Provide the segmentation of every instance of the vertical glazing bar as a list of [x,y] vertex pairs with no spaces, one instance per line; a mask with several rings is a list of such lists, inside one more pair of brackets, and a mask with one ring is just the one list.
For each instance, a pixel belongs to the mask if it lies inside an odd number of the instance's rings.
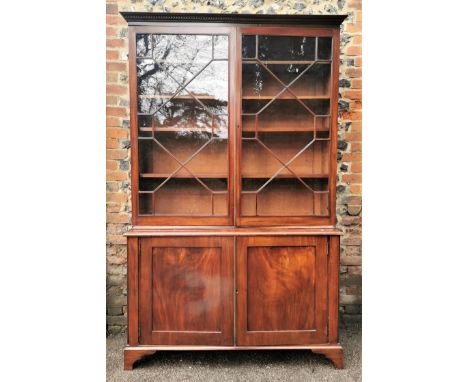
[[258,216],[258,193],[255,193],[255,216]]
[[317,61],[318,59],[318,37],[315,37],[315,55],[314,60]]
[[258,35],[255,35],[255,59],[258,59]]
[[258,139],[258,114],[256,114],[255,117],[255,138]]
[[211,214],[213,217],[214,213],[214,195],[211,191],[210,195],[211,197]]

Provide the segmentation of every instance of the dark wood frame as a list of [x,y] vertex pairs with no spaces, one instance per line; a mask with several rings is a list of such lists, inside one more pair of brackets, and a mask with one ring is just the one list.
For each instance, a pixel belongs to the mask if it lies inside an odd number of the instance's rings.
[[[343,368],[343,352],[339,344],[338,329],[340,237],[341,232],[335,228],[336,220],[335,213],[338,93],[339,49],[339,26],[346,17],[341,15],[248,15],[226,14],[194,14],[122,12],[129,25],[129,71],[131,120],[132,208],[133,228],[126,234],[128,242],[128,345],[124,351],[124,369],[131,369],[138,360],[157,351],[191,350],[309,349],[330,358],[337,368]],[[329,191],[329,216],[265,218],[261,217],[242,217],[236,207],[240,200],[239,185],[240,179],[240,101],[240,59],[229,59],[229,102],[229,217],[188,217],[138,216],[138,135],[136,87],[135,33],[142,32],[230,34],[230,57],[239,57],[241,32],[253,33],[330,35],[333,39],[332,87],[330,100],[331,108]],[[174,245],[197,246],[196,242],[206,242],[222,243],[224,239],[233,241],[226,272],[233,272],[231,281],[232,297],[227,303],[227,313],[231,317],[223,322],[226,329],[222,339],[214,345],[195,340],[169,342],[162,339],[161,344],[147,345],[142,330],[145,320],[142,315],[147,307],[141,305],[148,292],[143,296],[141,277],[142,258],[146,253],[150,241]],[[239,346],[239,334],[242,329],[242,313],[240,309],[243,299],[241,288],[243,284],[242,278],[243,256],[238,253],[249,243],[267,243],[271,241],[289,246],[302,240],[306,242],[318,242],[326,244],[326,273],[321,276],[322,287],[327,289],[325,307],[321,311],[324,316],[325,331],[315,339],[302,341],[297,337],[287,337],[286,342],[292,339],[293,343],[287,344],[280,336],[261,344],[256,339]]]

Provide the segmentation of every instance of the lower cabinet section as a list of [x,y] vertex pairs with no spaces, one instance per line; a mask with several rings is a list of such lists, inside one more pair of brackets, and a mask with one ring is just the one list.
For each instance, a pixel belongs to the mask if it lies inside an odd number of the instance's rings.
[[147,238],[141,240],[140,271],[139,281],[140,287],[139,299],[140,333],[140,344],[185,345],[234,345],[233,320],[233,256],[234,238],[202,237],[194,238]]
[[315,235],[301,235],[203,236],[188,236],[128,237],[128,293],[129,345],[125,350],[125,368],[130,369],[141,356],[153,353],[157,350],[214,350],[276,348],[306,348],[327,355],[338,367],[342,367],[342,350],[338,343],[338,287],[339,265],[339,236]]

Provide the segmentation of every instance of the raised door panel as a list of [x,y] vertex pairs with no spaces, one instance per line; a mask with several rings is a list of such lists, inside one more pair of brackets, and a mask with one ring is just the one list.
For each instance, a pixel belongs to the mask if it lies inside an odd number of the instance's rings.
[[140,337],[140,344],[155,345],[233,345],[233,238],[200,237],[192,238],[179,238],[146,238],[141,240],[140,296],[139,303],[141,332]]
[[237,345],[292,345],[322,343],[327,342],[327,239],[322,237],[299,236],[301,237],[252,237],[238,238],[237,269]]

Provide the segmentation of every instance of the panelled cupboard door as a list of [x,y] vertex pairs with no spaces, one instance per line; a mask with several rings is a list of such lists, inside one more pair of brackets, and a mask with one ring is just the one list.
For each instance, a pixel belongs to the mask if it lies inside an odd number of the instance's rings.
[[215,237],[174,237],[170,238],[141,238],[139,313],[140,317],[140,344],[149,345],[233,345],[233,249],[234,239]]
[[327,342],[327,239],[323,237],[304,236],[286,237],[243,237],[237,239],[237,308],[236,312],[237,336],[236,342],[238,346],[247,345],[303,345]]

